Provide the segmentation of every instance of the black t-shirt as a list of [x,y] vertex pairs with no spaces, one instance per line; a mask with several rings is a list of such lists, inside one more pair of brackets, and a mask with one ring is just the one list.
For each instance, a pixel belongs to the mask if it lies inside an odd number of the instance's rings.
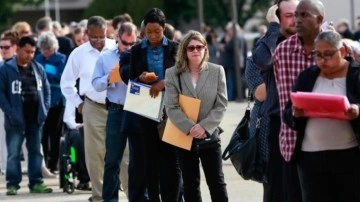
[[18,65],[20,76],[22,93],[24,118],[26,123],[36,123],[37,121],[38,114],[39,100],[37,88],[37,84],[35,74],[31,64],[30,64],[26,67],[25,67]]

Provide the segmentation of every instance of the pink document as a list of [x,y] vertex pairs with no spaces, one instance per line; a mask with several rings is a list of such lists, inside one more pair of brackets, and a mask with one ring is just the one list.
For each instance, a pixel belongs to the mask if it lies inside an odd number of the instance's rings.
[[346,96],[327,94],[320,93],[304,92],[292,92],[290,96],[291,96],[291,100],[294,106],[300,109],[303,109],[305,113],[305,116],[310,117],[324,118],[345,119],[349,119],[343,113],[351,106]]

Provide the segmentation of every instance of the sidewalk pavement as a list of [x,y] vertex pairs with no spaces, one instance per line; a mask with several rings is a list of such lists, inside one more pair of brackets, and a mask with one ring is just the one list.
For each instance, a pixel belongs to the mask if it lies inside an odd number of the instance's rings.
[[[87,202],[87,200],[91,195],[91,191],[79,191],[77,190],[72,194],[63,193],[61,189],[60,190],[58,184],[58,179],[44,179],[45,184],[54,189],[54,192],[50,194],[30,194],[27,187],[28,179],[26,175],[23,175],[23,180],[21,183],[21,188],[16,196],[6,196],[6,182],[4,176],[0,176],[0,201],[9,202],[46,202]],[[223,167],[225,176],[225,181],[227,185],[228,194],[230,202],[261,202],[263,193],[262,184],[256,182],[243,180],[236,172],[229,160],[222,163],[224,163]],[[230,102],[224,119],[220,126],[224,129],[224,133],[221,135],[222,141],[222,148],[224,149],[227,145],[231,137],[233,131],[244,114],[247,104],[246,102]],[[209,191],[203,174],[202,172],[201,185],[202,197],[204,202],[211,202]],[[127,201],[125,194],[123,192],[119,192],[119,201]],[[2,122],[3,117],[0,117],[0,121]]]

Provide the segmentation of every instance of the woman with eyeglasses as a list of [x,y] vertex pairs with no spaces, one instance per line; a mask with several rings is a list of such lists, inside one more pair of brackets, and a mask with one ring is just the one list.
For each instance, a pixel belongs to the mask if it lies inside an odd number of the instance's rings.
[[327,31],[319,34],[315,41],[315,57],[316,65],[309,68],[300,74],[293,90],[298,91],[321,93],[346,96],[350,103],[350,107],[344,113],[346,120],[327,118],[307,117],[302,109],[293,106],[291,102],[288,102],[284,113],[284,120],[292,129],[297,130],[300,138],[302,138],[301,149],[297,157],[297,165],[303,199],[304,202],[316,202],[320,201],[335,202],[356,202],[360,201],[360,194],[359,190],[360,184],[360,153],[359,149],[360,131],[359,102],[360,104],[360,70],[358,65],[352,59],[346,58],[346,49],[341,41],[341,37],[338,33],[331,31]]
[[0,62],[0,66],[7,60],[13,58],[11,57],[15,56],[17,48],[17,43],[19,39],[19,37],[17,33],[16,32],[8,31],[4,33],[3,33],[1,38],[0,41],[0,53],[3,60],[3,61]]
[[[225,73],[222,66],[208,62],[209,54],[205,38],[198,31],[189,31],[184,37],[180,43],[177,54],[175,66],[167,70],[165,76],[165,106],[168,117],[181,131],[193,138],[193,146],[197,140],[203,139],[211,135],[219,136],[216,132],[220,123],[224,116],[228,102],[227,97]],[[184,186],[184,196],[185,202],[201,202],[200,181],[200,161],[204,171],[206,180],[210,191],[211,198],[213,202],[228,202],[227,190],[222,167],[221,149],[220,144],[215,147],[201,150],[193,149],[190,151],[179,148],[179,156]],[[188,119],[180,107],[178,99],[180,94],[196,98],[201,100],[200,108],[197,122]]]

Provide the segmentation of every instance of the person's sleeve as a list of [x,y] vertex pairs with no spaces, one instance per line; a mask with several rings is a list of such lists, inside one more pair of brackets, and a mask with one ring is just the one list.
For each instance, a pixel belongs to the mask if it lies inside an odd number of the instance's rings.
[[6,66],[1,66],[0,69],[0,107],[6,115],[11,116],[11,106],[9,102],[5,93],[7,90],[7,78],[6,73],[4,68],[9,68]]
[[187,117],[183,112],[180,107],[179,102],[179,92],[175,84],[178,78],[174,78],[172,72],[171,74],[171,69],[167,69],[165,73],[165,93],[164,100],[166,112],[168,117],[174,125],[178,127],[180,130],[186,134],[190,134],[189,133],[191,129],[196,123],[189,119]]
[[213,106],[213,107],[208,114],[205,119],[203,119],[198,123],[211,135],[220,124],[225,114],[226,108],[228,103],[226,85],[226,81],[224,69],[221,65],[218,69],[219,71],[218,78],[217,93],[217,97]]
[[104,63],[104,57],[100,56],[97,60],[94,71],[92,77],[92,85],[97,92],[101,92],[106,90],[109,84],[108,81],[109,74],[104,71],[105,70]]
[[76,53],[76,48],[70,55],[63,72],[60,83],[61,89],[61,90],[67,101],[67,102],[71,102],[76,107],[80,105],[83,101],[78,94],[75,85],[76,85],[76,81],[79,77],[79,70],[80,68],[78,64],[77,60],[83,59],[85,58],[77,58],[79,57]]
[[77,123],[76,122],[76,107],[69,102],[66,102],[64,114],[63,118],[63,122],[71,129],[76,129],[79,124]]
[[248,57],[246,61],[245,76],[249,89],[251,93],[254,93],[257,87],[263,83],[262,76],[261,78],[260,72],[258,68],[253,61],[253,59],[252,57]]
[[126,51],[122,53],[121,52],[120,59],[120,74],[121,78],[124,83],[128,84],[130,71],[130,51]]
[[260,68],[265,68],[272,63],[272,57],[277,45],[277,41],[280,34],[280,26],[278,23],[272,22],[269,25],[268,30],[264,36],[258,40],[258,41],[254,46],[252,50],[252,55],[254,63]]
[[[297,118],[293,117],[292,107],[293,105],[291,99],[289,99],[286,103],[285,108],[282,115],[283,117],[284,122],[292,129],[297,131],[301,130],[303,124],[305,119],[307,118],[303,117],[299,117]],[[307,82],[306,79],[307,78],[306,74],[302,73],[303,74],[300,74],[292,90],[292,92],[296,92],[300,90],[301,83],[306,82]]]
[[44,95],[44,103],[47,110],[49,110],[51,103],[51,88],[47,78],[47,74],[44,72],[42,72],[43,91]]

